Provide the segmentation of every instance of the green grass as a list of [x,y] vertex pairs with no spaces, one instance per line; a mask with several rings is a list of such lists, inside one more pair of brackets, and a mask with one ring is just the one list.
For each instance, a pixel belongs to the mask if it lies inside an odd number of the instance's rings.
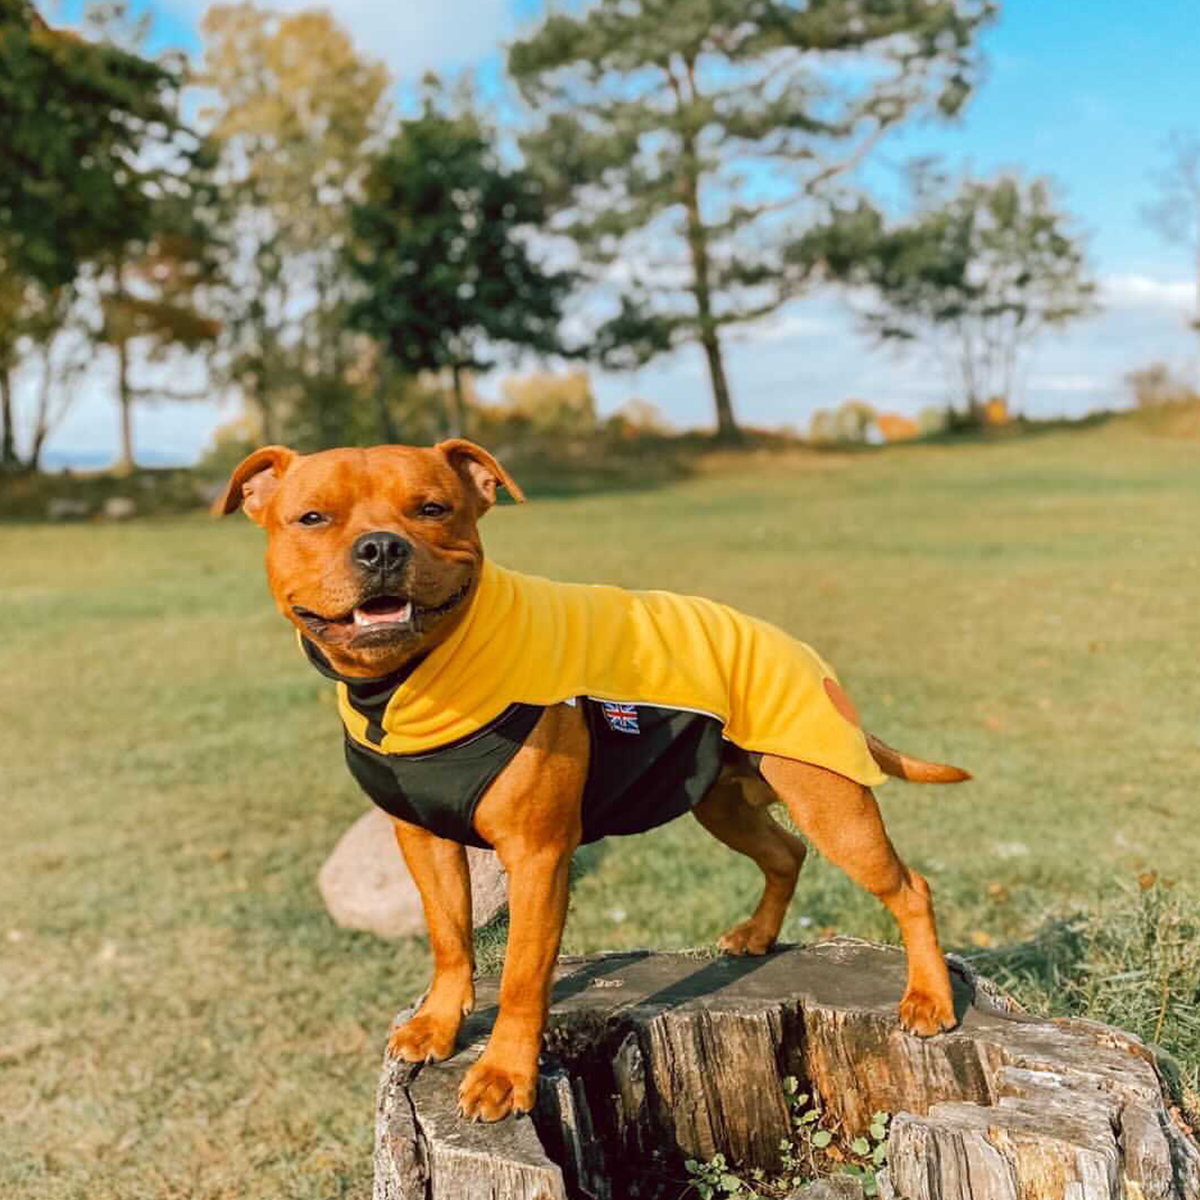
[[[374,1088],[387,1021],[422,986],[430,963],[423,939],[390,944],[336,929],[321,908],[314,877],[334,841],[365,806],[341,764],[338,723],[326,682],[305,665],[265,592],[259,532],[240,518],[217,525],[199,516],[113,526],[0,526],[0,756],[4,820],[0,854],[0,1195],[31,1200],[122,1197],[360,1197],[368,1195]],[[559,577],[707,593],[779,623],[815,645],[837,667],[869,727],[896,746],[971,767],[977,781],[959,789],[883,788],[880,801],[898,849],[933,881],[946,945],[969,949],[1023,943],[1064,913],[1108,913],[1143,871],[1177,882],[1168,903],[1189,905],[1200,847],[1194,791],[1200,723],[1199,480],[1195,447],[1114,423],[1095,430],[963,447],[921,446],[870,454],[764,459],[652,491],[542,502],[492,513],[484,529],[490,554],[515,567]],[[652,834],[603,846],[575,887],[566,950],[705,944],[754,904],[757,874],[685,819]],[[891,939],[887,916],[825,863],[807,867],[783,937],[802,941],[825,929]],[[1197,996],[1179,998],[1181,1022],[1161,1020],[1161,982],[1151,970],[1124,1006],[1082,986],[1077,1004],[1164,1038],[1195,1082],[1200,1040],[1191,1040]],[[1065,1004],[1055,974],[995,960],[1032,994]],[[1101,965],[1146,945],[1145,920],[1114,946],[1091,935]]]

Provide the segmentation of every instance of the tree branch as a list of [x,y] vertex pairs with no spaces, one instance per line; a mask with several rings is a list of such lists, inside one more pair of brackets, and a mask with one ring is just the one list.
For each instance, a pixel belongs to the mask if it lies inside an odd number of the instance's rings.
[[195,391],[181,391],[169,388],[149,387],[136,387],[130,386],[127,391],[134,400],[160,400],[183,401],[201,400],[209,398],[212,394],[212,389],[208,388]]
[[887,131],[888,125],[881,121],[877,126],[850,155],[841,161],[827,166],[806,182],[805,190],[810,193],[828,180],[855,168],[864,160],[867,155],[882,138]]

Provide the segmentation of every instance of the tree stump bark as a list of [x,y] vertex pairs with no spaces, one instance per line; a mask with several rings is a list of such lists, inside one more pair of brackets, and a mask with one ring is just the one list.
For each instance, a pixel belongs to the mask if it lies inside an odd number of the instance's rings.
[[731,1165],[778,1167],[779,1143],[792,1134],[785,1078],[795,1075],[851,1137],[863,1133],[877,1110],[895,1113],[881,1195],[913,1200],[1200,1200],[1200,1149],[1182,1124],[1151,1050],[1131,1035],[1086,1021],[1044,1019],[1017,1011],[959,962],[951,962],[960,1028],[926,1041],[902,1032],[895,1017],[907,970],[900,951],[846,938],[754,958],[704,958],[686,954],[616,953],[560,962],[545,1042],[537,1112],[488,1126],[468,1123],[456,1114],[456,1092],[465,1070],[479,1054],[496,1013],[497,980],[480,980],[477,1011],[465,1025],[458,1054],[446,1063],[415,1067],[385,1059],[376,1125],[375,1200],[602,1200],[679,1196],[687,1180],[683,1160],[723,1154]]

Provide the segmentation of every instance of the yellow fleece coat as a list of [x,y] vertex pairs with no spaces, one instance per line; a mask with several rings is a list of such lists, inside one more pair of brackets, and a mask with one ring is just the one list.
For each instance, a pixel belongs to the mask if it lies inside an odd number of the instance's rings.
[[[771,625],[709,600],[658,591],[630,591],[610,586],[566,584],[513,572],[485,560],[476,592],[460,625],[396,689],[382,721],[386,736],[377,748],[388,754],[412,755],[448,745],[481,730],[513,704],[550,705],[584,695],[604,700],[698,711],[718,718],[729,741],[748,751],[779,755],[823,766],[871,787],[885,781],[859,727],[838,711],[826,690],[826,680],[837,681],[833,670],[810,648]],[[339,685],[339,707],[345,727],[355,740],[369,747],[366,718],[350,705],[344,683]]]

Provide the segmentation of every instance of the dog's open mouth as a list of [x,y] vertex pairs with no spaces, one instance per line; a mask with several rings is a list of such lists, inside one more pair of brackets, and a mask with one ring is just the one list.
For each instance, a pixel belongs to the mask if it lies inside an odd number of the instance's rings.
[[296,604],[291,607],[295,615],[316,632],[321,634],[355,638],[363,634],[398,634],[423,630],[432,622],[458,605],[470,589],[469,581],[441,604],[430,606],[419,605],[410,598],[396,594],[383,594],[365,599],[349,611],[337,616],[325,616]]
[[365,628],[386,624],[406,624],[411,620],[414,609],[412,601],[399,596],[383,595],[368,600],[352,610],[348,617],[356,627]]

